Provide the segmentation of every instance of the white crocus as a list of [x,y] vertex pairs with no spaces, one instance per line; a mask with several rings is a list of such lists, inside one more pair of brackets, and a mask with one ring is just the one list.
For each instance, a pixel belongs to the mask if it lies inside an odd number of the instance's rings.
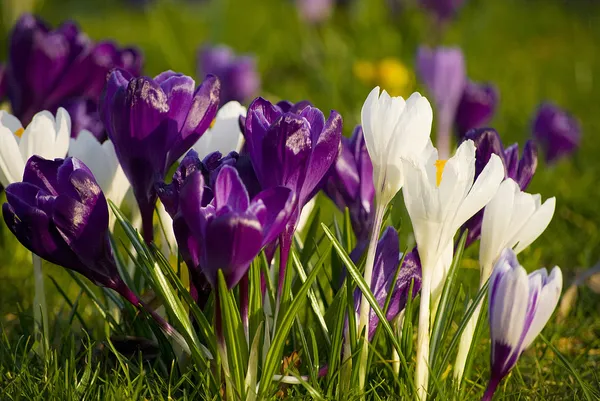
[[[433,115],[430,103],[426,98],[415,92],[406,101],[401,97],[390,97],[385,90],[380,93],[380,88],[376,87],[370,92],[361,110],[362,125],[366,146],[373,165],[373,180],[375,187],[375,217],[365,263],[364,279],[369,288],[371,284],[376,246],[385,209],[387,205],[404,184],[403,160],[407,158],[417,158],[423,151],[429,142]],[[363,294],[360,306],[358,324],[358,332],[369,333],[369,304]],[[368,353],[368,341],[364,341],[359,366],[359,388],[364,389],[366,373],[366,365]]]
[[21,181],[27,160],[34,155],[47,159],[64,158],[68,151],[71,128],[71,120],[67,110],[59,108],[55,117],[48,110],[37,113],[27,127],[23,128],[20,121],[12,115],[4,111],[0,111],[0,183],[5,187],[12,183]]
[[[405,204],[410,217],[422,265],[422,280],[417,352],[416,383],[419,399],[426,399],[428,379],[430,303],[437,304],[437,299],[432,299],[432,295],[439,296],[439,287],[444,285],[447,271],[438,268],[447,264],[438,262],[444,255],[444,251],[452,244],[453,238],[460,226],[481,209],[492,199],[504,177],[504,168],[498,156],[494,154],[474,183],[475,169],[475,147],[473,141],[467,140],[462,143],[453,157],[446,161],[438,160],[437,150],[431,147],[427,155],[419,159],[404,161],[404,182],[403,192]],[[435,283],[437,288],[432,288]]]
[[219,151],[223,156],[232,151],[240,151],[244,143],[244,139],[239,124],[239,116],[245,117],[247,112],[246,108],[236,101],[230,101],[220,108],[212,125],[198,140],[192,147],[197,153],[201,160],[212,152]]
[[[479,259],[480,265],[480,290],[491,275],[493,266],[505,248],[511,248],[517,254],[526,248],[542,234],[549,224],[554,214],[556,201],[554,197],[547,200],[542,204],[540,195],[523,192],[515,181],[509,178],[502,182],[495,196],[485,208],[482,224]],[[467,356],[472,342],[472,338],[481,310],[481,303],[475,310],[462,334],[454,370],[455,379],[461,381]]]
[[120,206],[126,194],[130,187],[130,185],[118,161],[113,143],[109,139],[101,144],[94,135],[86,130],[82,130],[76,138],[72,138],[69,149],[69,155],[80,160],[90,169],[104,193],[106,198],[111,200],[115,205]]

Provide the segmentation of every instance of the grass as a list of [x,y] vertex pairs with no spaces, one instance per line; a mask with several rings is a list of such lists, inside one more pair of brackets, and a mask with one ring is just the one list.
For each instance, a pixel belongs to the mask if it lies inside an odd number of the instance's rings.
[[[309,27],[298,20],[291,0],[200,2],[162,1],[144,11],[116,0],[75,1],[45,0],[36,11],[53,24],[68,18],[75,19],[93,39],[113,38],[122,44],[136,44],[144,51],[148,76],[169,69],[195,75],[195,49],[206,41],[229,44],[239,51],[256,53],[263,82],[263,95],[275,99],[309,99],[322,110],[336,109],[343,115],[346,135],[359,120],[361,105],[373,84],[360,82],[353,74],[353,66],[360,60],[376,61],[391,56],[412,67],[416,47],[421,43],[433,43],[432,29],[424,15],[412,7],[395,16],[389,13],[382,0],[358,0],[352,7],[338,10],[329,24]],[[495,82],[501,93],[501,104],[493,123],[506,143],[523,142],[529,137],[529,125],[536,105],[547,98],[572,111],[581,121],[584,135],[581,149],[570,159],[549,167],[542,162],[528,191],[557,197],[557,209],[551,226],[520,259],[527,269],[557,265],[563,268],[566,289],[578,271],[595,264],[600,257],[600,185],[600,141],[595,137],[600,130],[600,62],[598,42],[600,35],[600,5],[590,1],[511,0],[499,1],[471,0],[444,36],[443,43],[460,45],[464,51],[470,78]],[[51,318],[51,353],[42,358],[32,355],[26,346],[31,329],[33,283],[30,256],[1,224],[0,232],[0,321],[2,338],[0,344],[0,399],[45,400],[93,399],[104,400],[210,399],[203,381],[207,372],[175,366],[164,366],[152,345],[112,338],[124,359],[120,360],[112,350],[107,328],[89,298],[63,269],[44,263]],[[542,333],[564,357],[563,361],[541,338],[525,353],[509,378],[502,383],[496,399],[514,400],[597,399],[600,389],[600,296],[584,286],[569,315],[560,324],[553,320]],[[476,400],[481,396],[488,376],[489,343],[485,331],[472,365],[472,373],[461,395],[443,390],[438,398]],[[392,395],[393,382],[384,369],[373,370],[371,399],[397,399],[401,394]],[[468,250],[458,275],[471,295],[476,287],[476,249]],[[10,28],[5,24],[0,40],[0,61],[7,53],[6,31]],[[322,216],[337,215],[330,203],[321,196]],[[288,387],[289,396],[308,399],[305,389]],[[414,79],[405,90],[422,89]]]

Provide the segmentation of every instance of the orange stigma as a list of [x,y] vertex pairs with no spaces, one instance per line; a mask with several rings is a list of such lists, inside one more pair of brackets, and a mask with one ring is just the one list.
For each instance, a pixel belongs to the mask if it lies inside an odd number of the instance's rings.
[[14,135],[20,138],[24,132],[25,131],[24,128],[20,128],[14,132]]
[[447,162],[447,160],[437,160],[434,164],[436,168],[436,186],[439,187],[441,183],[444,168]]
[[216,121],[216,119],[217,118],[213,119],[209,127],[211,130],[214,126]]

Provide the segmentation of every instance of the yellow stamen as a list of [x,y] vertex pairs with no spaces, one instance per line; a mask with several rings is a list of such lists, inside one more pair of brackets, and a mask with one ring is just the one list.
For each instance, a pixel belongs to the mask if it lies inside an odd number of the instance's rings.
[[444,168],[447,162],[447,160],[437,160],[434,165],[435,165],[436,169],[436,186],[439,187],[441,183]]
[[209,127],[211,129],[213,128],[216,122],[216,118],[214,119],[213,119]]
[[15,131],[14,135],[20,138],[24,132],[25,131],[24,128],[20,128],[16,131]]

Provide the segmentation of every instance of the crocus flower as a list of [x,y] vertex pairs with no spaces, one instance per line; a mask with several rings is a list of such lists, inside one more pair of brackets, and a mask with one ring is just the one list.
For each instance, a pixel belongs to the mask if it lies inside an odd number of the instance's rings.
[[239,120],[240,116],[245,117],[247,109],[236,101],[231,101],[220,108],[217,113],[214,121],[211,126],[192,147],[198,154],[201,159],[213,152],[219,152],[222,154],[227,154],[232,151],[240,151],[243,145],[244,139],[240,127]]
[[153,229],[152,218],[157,195],[153,184],[163,179],[167,170],[195,143],[206,130],[214,119],[219,101],[219,81],[214,77],[208,76],[196,90],[193,78],[170,71],[161,73],[153,79],[145,77],[134,78],[125,71],[117,69],[110,74],[101,102],[100,112],[110,140],[113,142],[117,156],[125,174],[132,186],[141,213],[144,239],[149,242],[153,240]]
[[221,82],[221,104],[225,104],[231,101],[237,101],[241,103],[245,103],[254,97],[259,92],[261,84],[260,77],[256,69],[256,62],[254,58],[250,56],[239,56],[235,55],[232,49],[226,46],[205,46],[201,48],[198,54],[198,70],[200,76],[210,74],[217,76]]
[[11,184],[6,189],[7,202],[2,205],[3,218],[9,229],[25,247],[43,259],[81,274],[97,285],[112,289],[137,307],[141,307],[147,311],[167,334],[172,334],[175,330],[155,311],[142,302],[127,286],[120,276],[113,256],[108,233],[108,206],[103,193],[92,173],[82,162],[75,158],[48,160],[33,155],[27,162],[23,175],[23,181]]
[[[100,143],[93,134],[85,130],[80,132],[77,138],[71,138],[69,149],[69,155],[85,163],[93,174],[106,197],[112,201],[115,205],[120,206],[130,186],[129,182],[122,169],[117,158],[114,146],[110,140]],[[114,219],[111,219],[110,224],[111,229],[114,224]]]
[[103,142],[107,139],[107,135],[99,115],[97,101],[90,98],[74,98],[65,102],[64,106],[72,118],[72,124],[71,137],[76,138],[82,130],[88,131],[96,137],[98,141]]
[[455,115],[466,83],[466,74],[464,58],[460,48],[454,47],[441,47],[432,49],[427,47],[419,47],[416,61],[418,74],[428,88],[429,93],[433,96],[436,108],[436,118],[437,146],[442,159],[447,159],[450,151],[450,138]]
[[295,0],[299,15],[305,22],[316,24],[324,22],[331,16],[334,4],[334,0]]
[[[465,140],[472,140],[476,145],[475,179],[480,175],[482,170],[487,164],[492,154],[496,154],[502,161],[505,169],[505,178],[511,178],[519,184],[520,189],[524,191],[531,181],[537,167],[537,149],[534,141],[527,141],[523,149],[523,154],[519,160],[519,147],[516,143],[504,149],[502,142],[499,135],[495,130],[488,128],[471,130],[465,136]],[[465,246],[468,247],[480,237],[482,220],[483,220],[483,210],[481,210],[470,219],[463,225],[462,230],[469,229]]]
[[463,4],[465,0],[419,0],[419,3],[440,22],[445,22],[455,17],[457,12]]
[[[495,194],[504,176],[504,168],[498,155],[492,155],[491,159],[475,181],[475,147],[473,141],[467,140],[462,143],[453,157],[448,160],[439,160],[437,150],[431,147],[420,160],[405,161],[405,184],[403,188],[404,201],[412,224],[422,266],[422,280],[417,351],[416,385],[420,400],[426,399],[428,380],[430,303],[433,293],[440,292],[432,286],[434,277],[438,277],[435,282],[438,287],[444,285],[446,272],[436,270],[445,249],[452,246],[453,237],[461,225],[487,204]],[[438,299],[433,299],[434,306]],[[444,279],[439,279],[440,274]]]
[[560,268],[554,267],[549,275],[545,268],[540,269],[528,275],[523,267],[519,263],[513,251],[507,248],[495,264],[491,278],[488,292],[489,300],[489,318],[491,341],[491,379],[481,401],[490,401],[499,383],[517,363],[518,359],[525,349],[531,345],[548,321],[557,305],[562,288],[562,274]]
[[332,200],[342,212],[348,207],[353,230],[357,238],[357,245],[353,260],[357,260],[367,247],[373,224],[375,209],[373,205],[375,191],[373,181],[373,168],[364,139],[362,127],[357,125],[351,138],[341,137],[342,148],[336,162],[332,167],[323,190],[328,197]]
[[236,170],[230,166],[225,166],[221,170],[215,183],[213,203],[203,207],[204,180],[200,172],[194,172],[188,176],[181,189],[179,203],[180,211],[188,226],[197,246],[200,268],[213,287],[217,286],[217,271],[222,270],[229,288],[233,288],[245,274],[252,260],[257,256],[264,246],[273,241],[281,233],[290,217],[293,207],[294,194],[289,188],[281,187],[270,188],[260,193],[250,201],[248,194]]
[[284,274],[296,224],[302,208],[316,193],[320,189],[319,185],[338,155],[342,128],[342,117],[333,110],[326,122],[322,112],[306,103],[291,107],[289,112],[284,112],[281,107],[274,105],[262,98],[256,98],[249,107],[245,125],[246,150],[250,158],[259,183],[264,189],[276,187],[281,185],[290,188],[296,196],[293,212],[280,239],[280,270],[279,289],[283,283]]
[[[403,263],[399,270],[396,282],[392,282],[402,256],[399,250],[399,241],[397,231],[392,227],[387,227],[377,245],[373,277],[370,288],[379,305],[383,310],[390,289],[394,288],[386,315],[387,321],[392,321],[404,308],[408,298],[411,283],[414,279],[412,298],[418,294],[421,284],[421,267],[418,253],[416,248],[405,256]],[[369,329],[368,338],[370,342],[375,333],[379,320],[374,310],[370,308],[369,317]],[[355,295],[356,312],[358,312],[360,301],[360,292],[357,288]]]
[[462,139],[467,132],[472,129],[484,127],[490,121],[494,114],[498,101],[498,91],[496,87],[488,83],[484,84],[480,84],[472,81],[468,81],[465,86],[457,109],[454,122],[456,127],[458,138]]
[[581,139],[581,128],[579,122],[571,115],[567,111],[549,103],[544,103],[537,109],[537,114],[533,123],[533,137],[542,147],[545,151],[545,155],[547,162],[551,163],[556,161],[573,153],[579,146]]
[[43,21],[29,14],[25,14],[16,23],[10,35],[9,54],[6,73],[8,85],[7,89],[13,112],[24,124],[28,124],[36,113],[45,110],[54,113],[69,100],[77,98],[87,98],[97,103],[109,71],[116,67],[123,68],[135,75],[140,74],[142,59],[140,53],[132,48],[121,49],[111,42],[94,43],[72,22],[66,22],[53,30]]
[[60,107],[54,117],[48,110],[35,115],[25,129],[17,118],[4,111],[0,111],[0,139],[1,143],[0,150],[0,183],[5,187],[22,179],[27,159],[34,155],[50,159],[57,158],[64,158],[68,151],[71,128],[71,121],[68,113]]
[[[530,245],[548,226],[553,216],[555,208],[555,198],[551,198],[542,204],[540,195],[522,192],[517,183],[509,178],[502,182],[496,194],[484,209],[479,257],[480,267],[480,283],[479,288],[481,289],[490,276],[494,264],[506,248],[513,249],[516,255]],[[479,304],[469,321],[461,336],[454,372],[456,377],[460,380],[463,372],[480,312],[481,304]]]
[[108,210],[105,198],[91,171],[80,161],[73,158],[48,160],[33,155],[27,162],[23,175],[23,181],[9,185],[6,189],[7,201],[3,206],[4,220],[11,231],[25,247],[42,258],[54,263],[82,274],[96,284],[122,292],[124,284],[119,275],[113,257],[108,235]]

